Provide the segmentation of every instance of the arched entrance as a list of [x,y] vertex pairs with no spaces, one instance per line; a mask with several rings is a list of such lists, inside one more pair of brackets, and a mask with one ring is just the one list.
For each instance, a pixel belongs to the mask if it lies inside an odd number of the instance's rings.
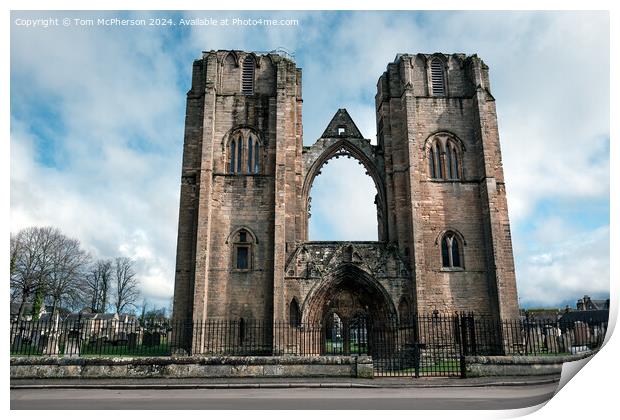
[[305,302],[302,317],[305,323],[322,325],[322,342],[320,346],[322,354],[372,354],[374,342],[373,328],[382,327],[395,319],[395,310],[393,302],[383,287],[367,273],[353,264],[343,263],[311,291]]

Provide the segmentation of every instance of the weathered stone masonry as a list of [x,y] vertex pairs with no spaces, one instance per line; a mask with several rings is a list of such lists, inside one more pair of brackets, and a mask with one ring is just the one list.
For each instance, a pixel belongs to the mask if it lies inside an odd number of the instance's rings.
[[[289,321],[295,315],[303,322],[323,321],[334,312],[346,322],[357,316],[392,319],[419,313],[466,311],[489,314],[505,319],[518,316],[515,276],[496,113],[486,64],[478,57],[459,54],[399,54],[378,81],[376,98],[377,146],[363,137],[345,109],[338,110],[319,140],[312,146],[303,147],[301,70],[291,60],[274,53],[260,55],[238,51],[210,51],[194,62],[191,88],[187,95],[174,302],[175,320],[258,319]],[[378,242],[308,242],[309,195],[312,183],[325,161],[344,154],[360,161],[377,187]]]

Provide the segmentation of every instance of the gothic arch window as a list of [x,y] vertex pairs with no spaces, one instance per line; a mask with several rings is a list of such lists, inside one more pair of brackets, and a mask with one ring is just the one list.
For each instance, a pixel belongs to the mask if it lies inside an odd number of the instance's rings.
[[289,306],[289,325],[296,328],[300,326],[301,319],[300,310],[297,300],[293,297]]
[[431,82],[432,92],[434,96],[445,96],[446,94],[445,72],[444,65],[443,61],[438,58],[434,58],[431,62],[430,66],[431,72]]
[[453,175],[452,170],[453,166],[452,164],[453,158],[452,149],[449,145],[446,149],[445,154],[445,161],[447,179],[453,179]]
[[253,151],[254,141],[251,135],[248,139],[248,147],[247,168],[247,173],[252,175],[253,171]]
[[230,160],[229,171],[231,173],[235,173],[235,166],[236,146],[236,141],[233,139],[230,143],[230,153],[229,162]]
[[446,152],[447,159],[447,163],[448,179],[459,179],[459,158],[456,146],[453,141],[449,141],[448,148]]
[[236,173],[241,173],[242,169],[243,149],[243,142],[241,137],[239,137],[237,144],[237,166]]
[[441,256],[442,266],[444,269],[463,268],[463,244],[461,238],[453,231],[447,231],[442,235],[441,242]]
[[435,172],[433,177],[439,179],[443,179],[443,171],[441,143],[436,141],[433,145],[432,148]]
[[[431,148],[428,153],[429,159],[429,174],[431,178],[437,178],[436,165],[435,154],[433,148]],[[232,146],[234,150],[234,142]],[[234,151],[233,149],[233,153],[234,155]]]
[[462,178],[462,160],[463,150],[460,142],[456,140],[453,136],[444,133],[440,133],[430,138],[427,153],[429,173],[429,177],[434,180],[440,180],[457,181]]
[[226,71],[231,71],[236,67],[236,63],[235,56],[231,53],[230,53],[225,57],[223,65]]
[[259,174],[260,166],[260,158],[259,160],[260,154],[260,146],[258,140],[255,140],[254,147],[254,169],[253,173],[255,174]]
[[254,93],[255,64],[255,60],[253,55],[247,55],[244,60],[243,64],[242,73],[242,93],[246,95],[253,95]]
[[222,63],[221,73],[220,71],[219,78],[220,88],[222,92],[227,93],[235,93],[239,91],[240,86],[239,82],[240,76],[239,68],[238,68],[236,56],[232,52],[227,54]]
[[258,175],[262,166],[261,159],[262,148],[260,139],[253,130],[246,128],[235,130],[229,137],[230,139],[227,149],[228,153],[226,163],[226,167],[229,174],[246,175]]
[[254,236],[247,230],[242,228],[233,234],[232,248],[233,264],[233,269],[238,270],[251,270],[253,263],[253,254],[256,242]]

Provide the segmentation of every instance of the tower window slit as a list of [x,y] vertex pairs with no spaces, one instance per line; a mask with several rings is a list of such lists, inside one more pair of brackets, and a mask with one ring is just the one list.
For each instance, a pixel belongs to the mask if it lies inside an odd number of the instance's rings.
[[243,143],[241,138],[239,138],[237,154],[237,172],[240,173],[242,172],[242,149]]
[[253,140],[251,136],[250,135],[248,142],[248,151],[247,168],[248,174],[252,174],[252,168],[253,148]]
[[235,171],[235,142],[234,139],[231,143],[230,148],[230,173],[234,173]]
[[254,173],[257,174],[259,173],[259,145],[258,141],[256,141],[254,151]]
[[439,145],[435,144],[434,149],[435,158],[436,172],[437,178],[443,178],[443,170],[441,160],[441,156],[440,149]]
[[443,63],[438,59],[436,59],[431,62],[431,79],[432,91],[434,95],[445,95],[445,85],[444,68]]
[[454,177],[453,173],[452,160],[452,150],[450,149],[449,148],[447,154],[446,152],[447,164],[447,171],[448,179],[453,179]]
[[255,65],[254,58],[249,54],[245,59],[243,63],[242,78],[242,93],[246,95],[254,95],[254,81]]
[[459,177],[458,170],[458,155],[455,147],[451,147],[451,156],[452,154],[451,161],[451,172],[452,170],[451,178],[456,179],[460,178]]

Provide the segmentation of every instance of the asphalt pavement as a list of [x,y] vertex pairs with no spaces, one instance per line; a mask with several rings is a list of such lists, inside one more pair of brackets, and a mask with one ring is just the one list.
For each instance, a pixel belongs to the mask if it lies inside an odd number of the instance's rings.
[[122,380],[11,380],[11,409],[235,409],[469,409],[511,409],[528,407],[546,402],[552,397],[557,387],[559,376],[552,377],[453,378],[378,378],[367,380],[343,378],[300,378],[204,379],[164,380],[160,379]]
[[481,387],[439,388],[352,388],[348,389],[298,388],[250,389],[246,388],[226,389],[136,389],[132,390],[104,389],[11,389],[11,409],[45,410],[56,409],[78,409],[82,410],[99,409],[254,409],[352,409],[360,410],[373,409],[510,409],[529,407],[549,401],[555,391],[556,384],[545,385]]

